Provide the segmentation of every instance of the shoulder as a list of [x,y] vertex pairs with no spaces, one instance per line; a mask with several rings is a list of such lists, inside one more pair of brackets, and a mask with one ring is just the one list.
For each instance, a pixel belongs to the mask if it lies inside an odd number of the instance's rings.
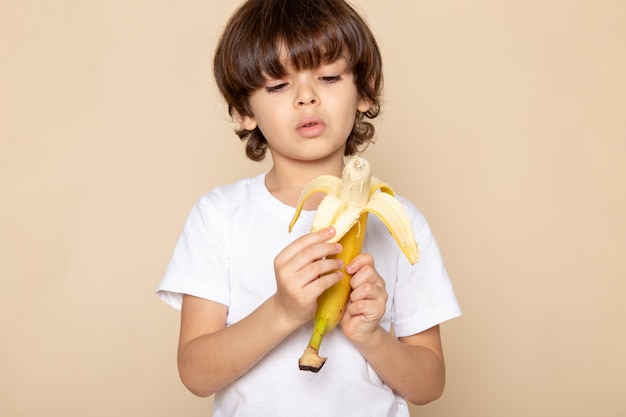
[[201,207],[220,207],[227,206],[234,203],[241,202],[242,198],[247,199],[260,195],[264,182],[265,172],[254,177],[241,179],[231,183],[217,186],[199,197],[196,204]]
[[[423,255],[430,250],[434,248],[434,253],[439,253],[436,241],[432,228],[423,212],[411,201],[404,197],[396,195],[396,197],[401,203],[413,227],[413,230],[420,249],[420,253]],[[421,256],[422,260],[425,256]]]
[[395,197],[402,205],[414,228],[416,228],[416,232],[424,226],[427,225],[427,220],[422,212],[413,202],[406,198],[400,195],[396,195]]
[[255,177],[242,179],[232,183],[217,186],[204,194],[198,197],[189,214],[187,222],[198,227],[211,224],[215,227],[220,228],[226,225],[230,220],[237,216],[245,215],[245,207],[253,205],[260,205],[258,196],[263,194],[257,190],[263,185],[264,173]]

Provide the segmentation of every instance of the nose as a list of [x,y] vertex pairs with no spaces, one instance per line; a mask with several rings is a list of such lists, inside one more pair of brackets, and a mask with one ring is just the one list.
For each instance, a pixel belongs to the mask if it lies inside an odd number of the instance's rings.
[[303,82],[298,85],[296,97],[295,102],[296,107],[300,107],[310,105],[319,105],[320,100],[313,86],[308,82]]

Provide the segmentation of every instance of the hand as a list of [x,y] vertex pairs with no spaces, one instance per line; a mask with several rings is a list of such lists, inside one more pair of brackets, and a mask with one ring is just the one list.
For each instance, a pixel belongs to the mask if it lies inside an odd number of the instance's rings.
[[342,329],[347,338],[352,341],[361,341],[370,337],[378,328],[379,323],[385,312],[388,295],[385,289],[385,283],[374,267],[374,260],[371,254],[360,254],[347,266],[346,270],[353,275],[350,283],[352,290],[346,311],[341,322]]
[[312,319],[317,308],[317,299],[322,292],[339,281],[343,275],[340,271],[344,263],[338,259],[325,259],[330,255],[338,254],[341,250],[341,245],[334,243],[326,243],[335,233],[334,227],[305,235],[297,239],[282,250],[274,260],[274,266],[277,284],[276,300],[281,310],[285,312],[285,317],[295,323],[298,327]]

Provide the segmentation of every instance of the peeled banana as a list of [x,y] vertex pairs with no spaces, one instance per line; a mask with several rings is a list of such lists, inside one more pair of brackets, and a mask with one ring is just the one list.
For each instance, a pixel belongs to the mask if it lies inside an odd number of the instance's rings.
[[[342,258],[345,267],[360,253],[366,230],[368,213],[373,213],[384,223],[395,239],[398,245],[411,264],[415,264],[419,258],[419,252],[411,223],[400,202],[396,199],[390,186],[371,175],[371,165],[365,158],[355,156],[346,160],[341,179],[331,175],[323,175],[313,180],[303,191],[289,227],[290,232],[299,217],[305,201],[312,193],[323,192],[327,194],[319,205],[310,230],[314,232],[330,226],[335,227],[336,233],[328,242],[339,242],[342,246],[342,252],[334,257]],[[344,312],[351,289],[350,284],[351,275],[347,274],[344,268],[342,280],[325,291],[318,299],[318,305],[314,321],[314,328],[308,345],[299,361],[299,369],[317,372],[321,369],[327,358],[319,356],[319,350],[323,337],[337,326]]]

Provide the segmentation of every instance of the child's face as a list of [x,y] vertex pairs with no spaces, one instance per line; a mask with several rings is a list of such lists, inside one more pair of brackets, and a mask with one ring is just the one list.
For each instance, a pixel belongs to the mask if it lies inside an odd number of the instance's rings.
[[253,115],[238,118],[245,129],[252,130],[258,126],[266,139],[274,161],[278,157],[309,161],[323,158],[335,153],[343,154],[346,141],[354,125],[357,111],[366,112],[371,104],[365,99],[360,99],[351,71],[345,58],[340,58],[335,61],[310,70],[297,71],[287,62],[283,63],[288,73],[279,79],[267,79],[266,84],[254,92],[248,99]]

